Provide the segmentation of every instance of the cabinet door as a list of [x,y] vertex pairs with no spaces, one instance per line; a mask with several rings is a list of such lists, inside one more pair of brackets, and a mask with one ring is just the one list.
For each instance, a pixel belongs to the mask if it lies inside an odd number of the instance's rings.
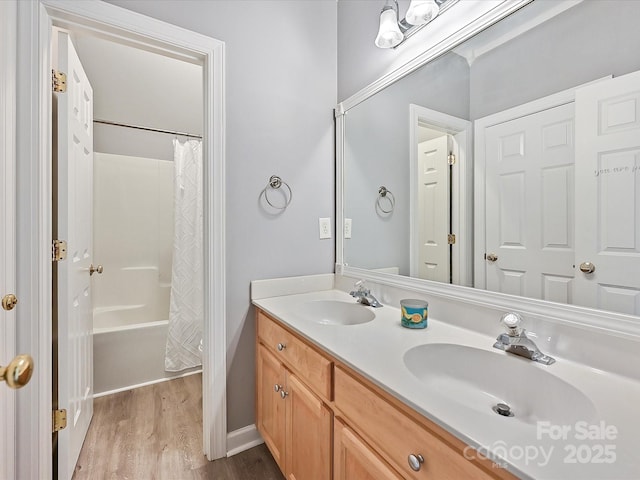
[[286,418],[285,414],[286,402],[281,395],[282,390],[276,391],[276,385],[279,389],[285,386],[285,370],[275,357],[263,346],[259,344],[257,354],[257,383],[256,387],[257,399],[257,427],[280,468],[284,472],[285,460],[285,435],[286,431],[285,424]]
[[331,480],[331,428],[332,414],[326,405],[294,376],[288,373],[287,386],[287,437],[286,476],[288,480]]
[[340,421],[336,419],[334,423],[334,480],[400,480],[403,478],[394,471],[367,445],[349,428]]

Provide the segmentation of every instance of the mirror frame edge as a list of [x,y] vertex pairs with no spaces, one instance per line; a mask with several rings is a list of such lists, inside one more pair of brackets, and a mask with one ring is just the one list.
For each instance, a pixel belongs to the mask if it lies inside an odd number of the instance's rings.
[[336,231],[335,274],[349,278],[366,280],[370,282],[415,292],[424,293],[472,305],[518,311],[531,316],[541,317],[561,323],[567,322],[580,326],[640,337],[640,323],[635,316],[585,307],[558,303],[525,297],[521,297],[469,287],[435,282],[427,280],[386,273],[376,272],[362,268],[350,266],[344,262],[344,165],[345,118],[349,110],[362,102],[483,30],[535,0],[504,0],[501,4],[473,19],[452,35],[430,45],[419,55],[389,73],[384,75],[337,105],[334,111],[335,117],[336,153]]

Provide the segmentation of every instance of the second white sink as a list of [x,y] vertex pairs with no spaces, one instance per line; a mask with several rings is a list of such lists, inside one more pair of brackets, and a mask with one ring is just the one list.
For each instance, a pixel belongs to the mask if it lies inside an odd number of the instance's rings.
[[[567,382],[546,371],[547,367],[513,355],[454,344],[437,343],[420,345],[409,349],[404,356],[404,363],[411,373],[432,390],[435,395],[445,395],[448,401],[464,408],[472,409],[482,415],[495,416],[496,421],[501,419],[535,427],[538,421],[546,421],[555,424],[569,424],[593,419],[597,411],[587,396]],[[509,405],[513,416],[501,417],[494,409],[498,404]]]
[[370,322],[375,318],[375,313],[369,307],[353,302],[346,302],[334,300],[318,300],[306,302],[299,307],[304,310],[304,317],[310,321],[320,324],[327,325],[355,325]]

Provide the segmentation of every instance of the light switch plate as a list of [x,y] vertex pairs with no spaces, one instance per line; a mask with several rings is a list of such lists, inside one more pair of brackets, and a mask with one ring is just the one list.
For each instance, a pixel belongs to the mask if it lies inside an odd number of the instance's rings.
[[319,218],[319,238],[322,239],[330,239],[331,237],[331,219],[329,218]]
[[344,238],[346,239],[350,239],[352,235],[352,219],[350,218],[345,218],[344,231]]

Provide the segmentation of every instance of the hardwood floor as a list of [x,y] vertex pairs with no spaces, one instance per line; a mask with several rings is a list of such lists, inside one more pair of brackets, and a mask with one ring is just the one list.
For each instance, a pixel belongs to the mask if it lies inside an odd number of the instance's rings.
[[94,403],[94,415],[73,476],[73,480],[121,479],[126,480],[180,480],[203,479],[240,480],[280,480],[284,478],[266,447],[261,445],[229,458],[208,462],[202,453],[202,404],[201,375],[197,374],[96,399]]

